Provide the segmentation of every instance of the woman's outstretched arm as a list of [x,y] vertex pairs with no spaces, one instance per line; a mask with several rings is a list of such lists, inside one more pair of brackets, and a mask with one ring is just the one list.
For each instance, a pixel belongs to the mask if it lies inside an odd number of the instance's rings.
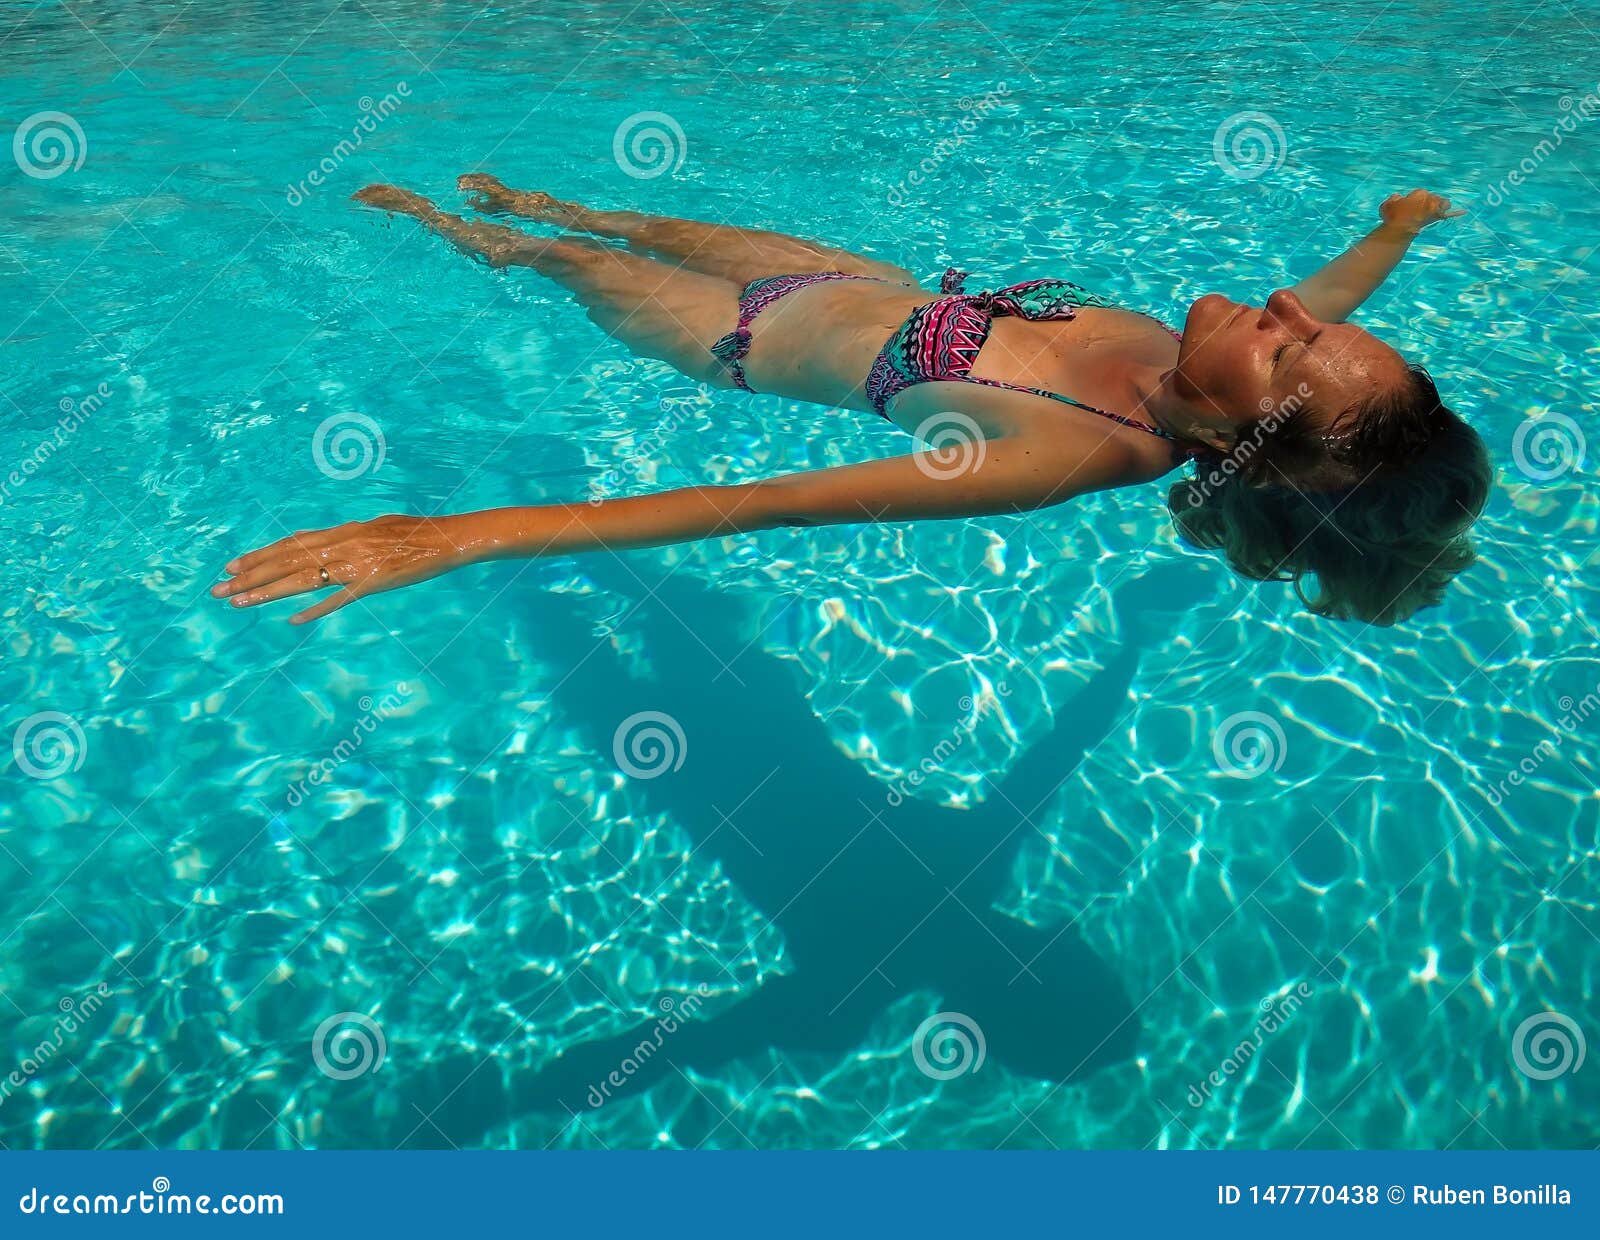
[[1450,199],[1418,188],[1405,195],[1392,195],[1380,207],[1381,224],[1360,241],[1293,288],[1312,314],[1327,321],[1343,321],[1373,294],[1403,258],[1416,236],[1432,222],[1465,214],[1451,207]]
[[504,508],[437,517],[391,515],[293,535],[235,559],[225,567],[230,579],[213,587],[212,594],[242,608],[336,586],[335,592],[289,618],[297,624],[316,620],[362,597],[427,580],[456,568],[489,560],[560,555],[592,550],[648,547],[778,527],[1013,513],[1045,506],[1109,484],[1120,467],[1109,444],[1090,462],[1074,459],[1061,437],[1028,434],[994,439],[968,438],[947,452],[929,451],[728,486],[697,486],[622,499]]

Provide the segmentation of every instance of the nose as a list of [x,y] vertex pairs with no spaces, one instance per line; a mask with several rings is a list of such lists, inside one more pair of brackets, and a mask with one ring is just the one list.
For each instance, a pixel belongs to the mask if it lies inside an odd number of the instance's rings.
[[1321,330],[1321,323],[1309,311],[1294,292],[1288,289],[1279,289],[1271,294],[1267,300],[1258,326],[1271,328],[1276,322],[1297,339],[1304,341],[1309,339]]

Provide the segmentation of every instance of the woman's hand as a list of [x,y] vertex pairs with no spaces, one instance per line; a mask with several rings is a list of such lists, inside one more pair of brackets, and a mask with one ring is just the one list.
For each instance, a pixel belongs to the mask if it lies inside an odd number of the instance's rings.
[[470,558],[450,535],[452,519],[390,515],[321,530],[300,532],[230,561],[225,569],[232,579],[212,587],[212,596],[231,599],[233,607],[248,607],[290,596],[337,586],[337,592],[289,618],[291,623],[304,624],[330,614],[358,598],[430,579],[469,562]]
[[1393,194],[1380,205],[1381,223],[1357,243],[1295,286],[1294,291],[1314,315],[1332,322],[1346,321],[1378,288],[1404,257],[1417,235],[1430,224],[1466,213],[1454,208],[1447,197],[1416,188],[1407,194]]
[[1465,214],[1465,210],[1452,208],[1451,201],[1446,197],[1418,188],[1406,194],[1393,194],[1380,205],[1380,216],[1385,227],[1413,238],[1428,226],[1441,220],[1457,217]]

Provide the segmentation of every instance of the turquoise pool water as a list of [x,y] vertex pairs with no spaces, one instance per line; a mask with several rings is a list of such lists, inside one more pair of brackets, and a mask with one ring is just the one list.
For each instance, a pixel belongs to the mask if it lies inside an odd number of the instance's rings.
[[[477,7],[328,0],[300,4],[0,7],[0,116],[13,140],[0,225],[3,798],[0,802],[0,1140],[7,1146],[1594,1146],[1600,1075],[1577,1057],[1599,1030],[1594,462],[1582,442],[1594,413],[1600,7],[1586,0],[1488,5],[900,3]],[[1358,236],[1387,192],[1426,184],[1472,210],[1424,239],[1363,320],[1430,366],[1502,466],[1474,567],[1441,606],[1392,631],[1316,622],[1279,589],[1248,586],[1175,544],[1156,487],[1097,497],[1029,519],[771,532],[653,553],[473,570],[291,630],[282,610],[230,615],[205,596],[229,556],[290,531],[391,511],[447,511],[748,478],[905,450],[904,437],[874,419],[697,386],[622,350],[531,272],[493,273],[345,201],[367,181],[392,180],[454,202],[454,175],[474,168],[590,203],[762,225],[840,241],[930,275],[955,262],[986,278],[1062,274],[1173,316],[1205,290],[1257,298]],[[709,1065],[660,1071],[675,1044]]]

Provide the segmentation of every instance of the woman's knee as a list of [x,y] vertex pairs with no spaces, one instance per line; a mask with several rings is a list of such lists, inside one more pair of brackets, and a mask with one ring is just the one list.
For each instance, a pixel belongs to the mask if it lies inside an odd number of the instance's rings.
[[491,266],[502,267],[509,265],[527,266],[553,276],[592,270],[602,265],[613,252],[601,244],[581,238],[565,236],[549,239],[532,237],[507,229],[504,236],[497,235],[483,243],[483,253]]

